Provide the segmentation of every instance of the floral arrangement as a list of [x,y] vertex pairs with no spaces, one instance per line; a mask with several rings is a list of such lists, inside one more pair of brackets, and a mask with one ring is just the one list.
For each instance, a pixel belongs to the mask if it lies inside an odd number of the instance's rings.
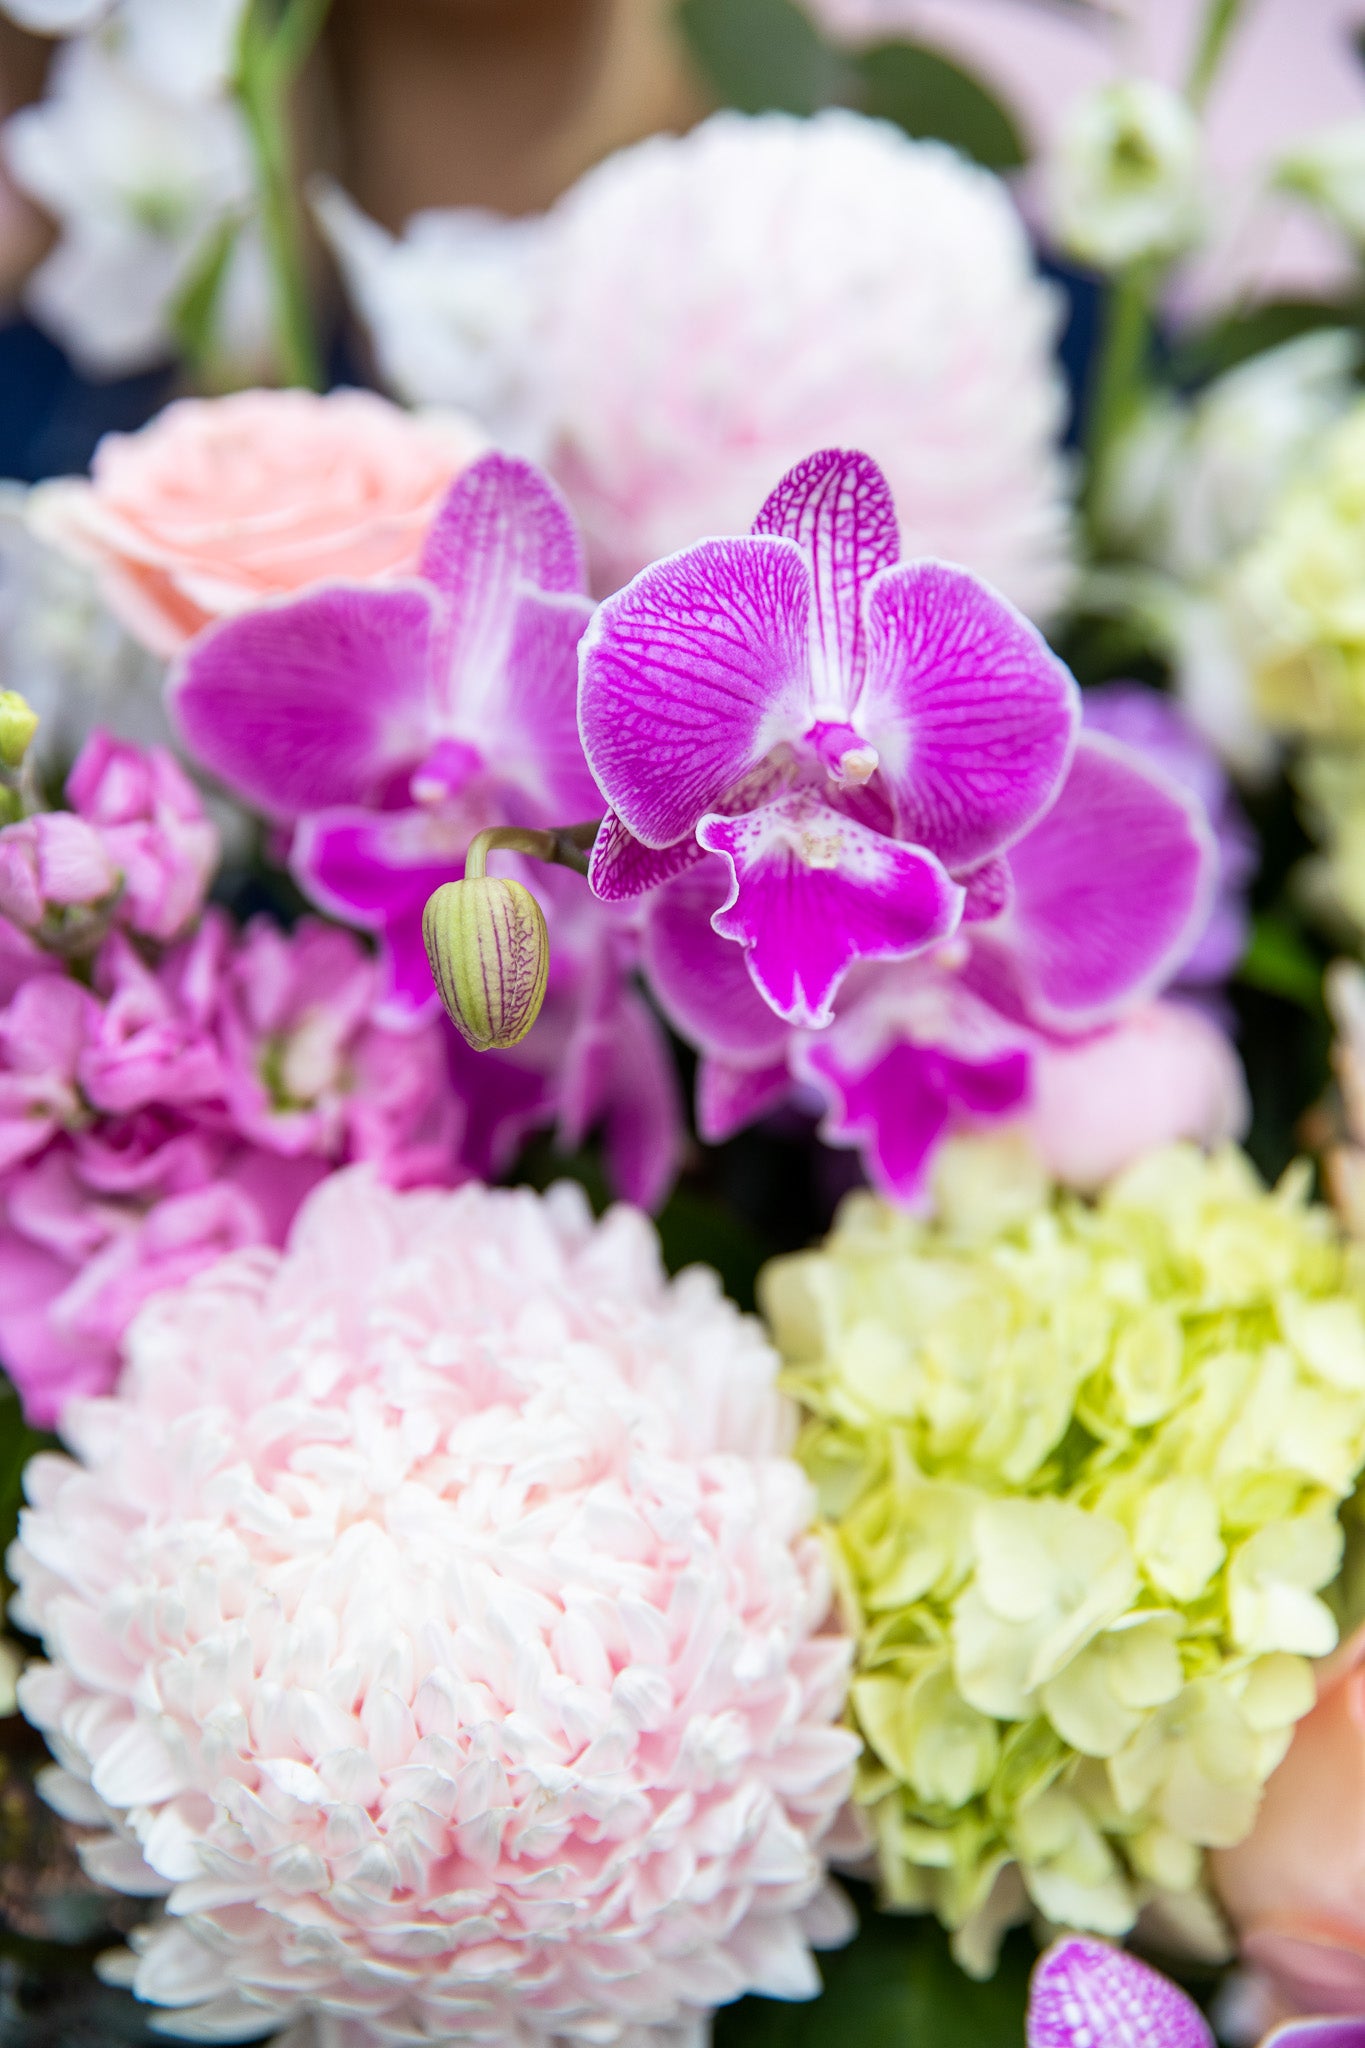
[[[52,223],[25,302],[88,375],[174,367],[73,473],[0,492],[0,1521],[8,1548],[0,1671],[0,2040],[277,2040],[286,2048],[715,2048],[867,2038],[1045,2048],[1365,2048],[1365,401],[1358,386],[1365,114],[1303,31],[1321,101],[1292,135],[1255,97],[1292,7],[1189,6],[1179,60],[1150,21],[1001,0],[682,0],[672,23],[717,111],[609,154],[533,217],[448,207],[385,226],[313,165],[308,96],[325,94],[326,0],[0,0],[0,13],[55,42],[42,91],[0,129],[6,173]],[[1232,206],[1296,231],[1258,267],[1237,241]]]

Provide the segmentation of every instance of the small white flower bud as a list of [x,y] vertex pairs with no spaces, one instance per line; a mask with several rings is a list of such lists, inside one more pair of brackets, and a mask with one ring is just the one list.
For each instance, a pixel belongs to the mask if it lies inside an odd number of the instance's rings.
[[1140,261],[1172,257],[1197,239],[1201,217],[1201,152],[1198,120],[1188,104],[1176,93],[1152,80],[1118,81],[1084,97],[1074,107],[1064,127],[1049,172],[1049,215],[1055,237],[1068,255],[1102,270],[1120,270]]

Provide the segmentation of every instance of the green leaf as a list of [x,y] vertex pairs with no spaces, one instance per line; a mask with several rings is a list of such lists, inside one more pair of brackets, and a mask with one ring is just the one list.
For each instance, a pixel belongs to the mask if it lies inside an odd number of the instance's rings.
[[842,57],[824,41],[808,15],[792,0],[679,0],[675,16],[694,62],[721,102],[745,112],[777,110],[806,115],[845,97],[849,83],[848,67]]
[[1238,978],[1249,986],[1286,999],[1312,1012],[1322,1008],[1322,970],[1319,961],[1295,927],[1287,920],[1270,912],[1257,915],[1248,945],[1238,970]]
[[996,1975],[984,1984],[969,1979],[952,1960],[944,1932],[931,1920],[879,1914],[864,1902],[861,1931],[849,1947],[819,1957],[825,1995],[809,2004],[781,2004],[752,1997],[716,2015],[713,2048],[880,2048],[1022,2048],[1028,1975],[1036,1951],[1023,1935],[1009,1940]]
[[1011,115],[979,82],[940,53],[906,42],[889,42],[866,49],[853,60],[861,88],[858,103],[866,113],[893,121],[912,137],[940,139],[991,170],[1002,172],[1017,169],[1027,160],[1024,140]]

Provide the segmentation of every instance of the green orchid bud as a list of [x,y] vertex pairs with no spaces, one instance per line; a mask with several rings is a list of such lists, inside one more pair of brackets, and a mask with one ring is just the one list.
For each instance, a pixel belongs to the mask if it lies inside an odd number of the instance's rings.
[[546,988],[549,962],[549,940],[544,916],[534,896],[518,881],[479,874],[441,885],[429,899],[424,909],[423,934],[434,982],[449,1017],[475,1050],[511,1047],[526,1036],[539,1014]]
[[0,766],[14,771],[21,767],[39,723],[38,715],[20,693],[12,690],[0,690]]

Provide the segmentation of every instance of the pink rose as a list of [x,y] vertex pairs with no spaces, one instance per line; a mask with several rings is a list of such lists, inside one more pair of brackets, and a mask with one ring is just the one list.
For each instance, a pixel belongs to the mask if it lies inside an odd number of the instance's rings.
[[374,394],[345,390],[322,396],[300,390],[254,390],[219,398],[177,400],[137,433],[107,435],[96,450],[90,479],[60,479],[34,494],[35,517],[46,538],[99,568],[108,603],[131,632],[157,654],[172,655],[209,622],[330,579],[386,580],[414,571],[426,529],[452,480],[483,450],[484,438],[476,425],[460,417],[411,414]]
[[1184,1138],[1212,1147],[1242,1136],[1250,1114],[1241,1062],[1224,1032],[1197,1006],[1173,999],[1147,1004],[1110,1031],[1081,1043],[1040,1045],[1033,1062],[1032,1106],[1026,1121],[1037,1148],[1054,1176],[1084,1193],[1093,1191],[1148,1150]]
[[1317,1706],[1297,1726],[1288,1754],[1268,1782],[1254,1830],[1242,1844],[1213,1857],[1214,1882],[1240,1940],[1243,1957],[1257,1975],[1277,2017],[1327,2013],[1365,2017],[1365,1630],[1359,1630],[1321,1669]]

